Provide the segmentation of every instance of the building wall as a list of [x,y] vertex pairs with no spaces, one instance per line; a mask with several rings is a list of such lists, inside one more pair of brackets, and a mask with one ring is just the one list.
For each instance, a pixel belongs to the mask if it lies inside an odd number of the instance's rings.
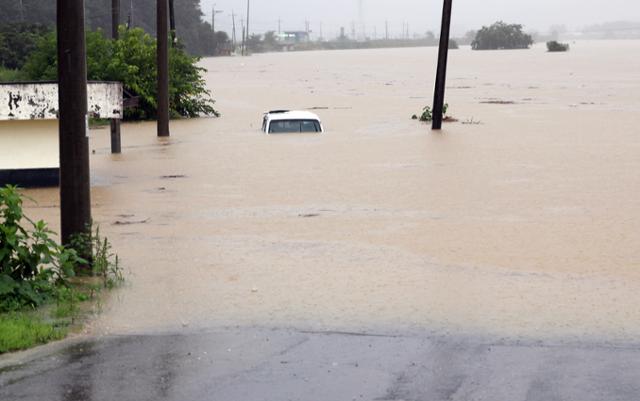
[[0,121],[0,170],[40,169],[49,168],[59,168],[58,120],[31,120],[29,121]]
[[[0,120],[24,120],[47,119],[58,119],[58,83],[34,83],[6,83],[0,84]],[[122,84],[117,82],[92,82],[87,85],[88,97],[88,112],[91,117],[106,119],[121,119],[123,108],[123,91]]]

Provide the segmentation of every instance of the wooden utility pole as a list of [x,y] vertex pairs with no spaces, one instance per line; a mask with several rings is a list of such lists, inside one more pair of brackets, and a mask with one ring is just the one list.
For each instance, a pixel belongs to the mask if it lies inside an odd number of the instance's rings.
[[174,0],[169,0],[169,20],[170,26],[171,46],[174,47],[177,43],[177,33],[176,26],[175,13]]
[[[88,233],[91,221],[90,172],[88,128],[87,77],[85,31],[84,0],[57,0],[57,43],[59,98],[59,139],[60,161],[60,198],[62,243],[68,245],[76,235]],[[86,258],[92,255],[81,254]]]
[[[110,122],[111,132],[111,154],[121,154],[121,129],[120,120],[116,119],[112,119]],[[120,11],[120,0],[112,0],[112,39],[116,41],[119,37]]]
[[439,48],[439,54],[437,72],[434,96],[432,130],[439,130],[442,128],[443,114],[445,94],[448,56],[450,33],[450,29],[452,9],[452,0],[444,0],[442,23]]
[[157,135],[160,137],[166,137],[170,136],[169,123],[169,78],[168,39],[169,35],[168,28],[169,23],[168,18],[168,0],[157,0],[157,115]]

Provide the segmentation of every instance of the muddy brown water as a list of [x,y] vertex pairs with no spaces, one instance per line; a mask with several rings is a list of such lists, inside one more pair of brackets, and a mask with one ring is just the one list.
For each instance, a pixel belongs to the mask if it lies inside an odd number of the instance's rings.
[[[448,123],[440,134],[409,118],[431,101],[436,49],[368,50],[255,55],[251,57],[206,59],[201,62],[223,118],[172,122],[172,138],[157,140],[153,124],[126,124],[123,128],[124,153],[118,157],[108,154],[108,130],[91,131],[94,218],[110,238],[128,271],[128,284],[111,297],[89,331],[114,334],[237,325],[282,326],[337,330],[361,330],[418,328],[532,338],[602,338],[629,342],[640,336],[640,282],[640,41],[576,42],[568,54],[548,54],[540,45],[529,51],[473,52],[467,49],[452,52],[447,99],[457,123]],[[265,136],[259,132],[262,111],[278,108],[316,108],[327,130],[325,135]],[[27,191],[39,204],[28,213],[57,223],[57,190]]]

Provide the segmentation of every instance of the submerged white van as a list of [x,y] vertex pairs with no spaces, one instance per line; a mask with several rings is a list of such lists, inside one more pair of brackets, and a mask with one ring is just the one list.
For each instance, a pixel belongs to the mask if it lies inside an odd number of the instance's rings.
[[320,119],[316,114],[306,111],[275,110],[265,113],[262,128],[263,132],[268,134],[291,133],[321,133],[324,131]]

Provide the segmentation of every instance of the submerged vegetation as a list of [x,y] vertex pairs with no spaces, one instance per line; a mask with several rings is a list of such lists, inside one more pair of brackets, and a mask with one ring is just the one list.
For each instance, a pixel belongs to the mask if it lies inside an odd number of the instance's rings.
[[510,49],[527,49],[534,43],[532,36],[523,32],[523,26],[518,24],[509,24],[499,21],[488,27],[484,26],[481,30],[476,33],[475,39],[471,44],[473,50],[487,50]]
[[[55,235],[43,221],[34,222],[23,214],[23,199],[15,187],[8,186],[0,189],[0,353],[25,348],[64,337],[80,311],[79,304],[95,297],[102,288],[112,288],[123,282],[124,278],[116,256],[111,253],[111,246],[108,241],[100,236],[98,230],[77,238],[73,247],[60,246],[52,239]],[[76,246],[82,246],[91,257],[89,261],[79,258]]]
[[570,47],[570,45],[566,43],[561,43],[557,41],[550,41],[548,42],[547,43],[547,48],[549,52],[565,52],[569,51]]
[[[433,121],[433,113],[430,106],[425,106],[427,107],[424,107],[421,116],[415,115],[412,116],[412,119],[416,120],[420,120],[422,122],[429,122]],[[449,104],[448,103],[443,105],[443,120],[446,121],[449,117],[446,116],[449,108]]]

